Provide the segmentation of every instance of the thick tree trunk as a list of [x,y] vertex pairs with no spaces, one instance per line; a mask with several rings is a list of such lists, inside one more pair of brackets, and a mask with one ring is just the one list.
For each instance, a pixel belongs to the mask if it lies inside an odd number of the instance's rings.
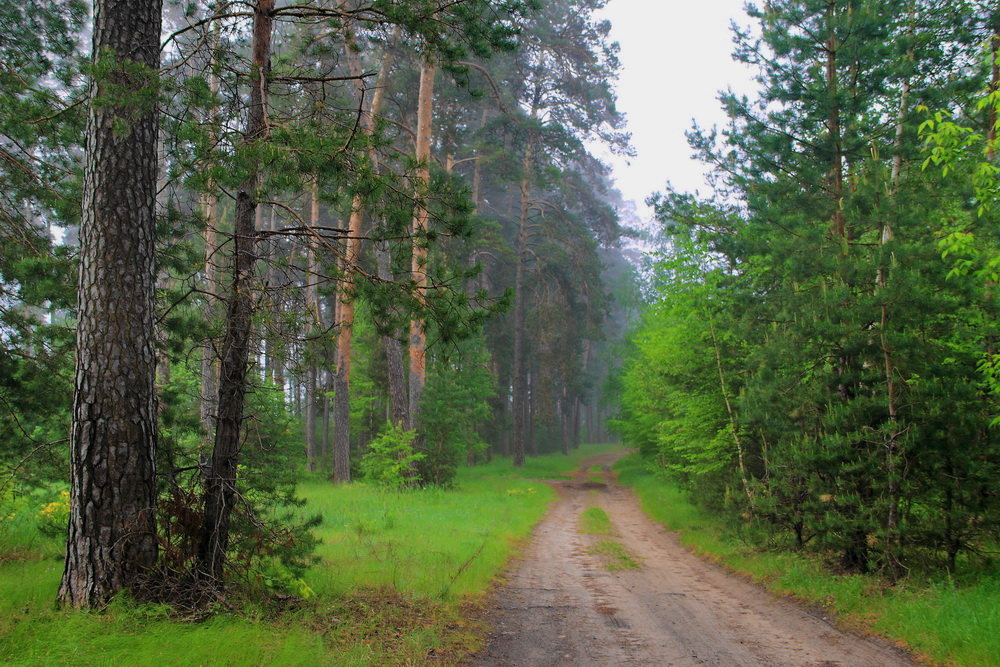
[[360,254],[361,218],[360,211],[356,207],[351,213],[349,225],[350,232],[345,244],[345,252],[342,267],[341,285],[336,292],[338,317],[338,328],[335,379],[334,384],[334,425],[333,438],[334,460],[333,480],[338,483],[350,482],[350,427],[349,423],[350,401],[350,377],[352,358],[352,331],[355,310],[350,289],[353,284],[352,275]]
[[[412,246],[411,273],[418,299],[424,299],[427,284],[427,237],[429,214],[426,204],[427,190],[429,186],[433,113],[434,82],[438,65],[426,58],[421,66],[415,158],[419,164],[415,180],[416,206],[411,228]],[[415,319],[410,322],[409,339],[409,429],[415,428],[424,386],[426,381],[426,338],[425,323],[423,319]]]
[[154,565],[157,557],[155,456],[157,433],[154,336],[155,279],[154,260],[158,114],[155,102],[118,103],[109,88],[120,87],[126,93],[145,93],[156,85],[162,5],[160,0],[133,0],[129,2],[96,1],[94,11],[93,58],[111,68],[91,83],[80,251],[78,299],[77,361],[72,422],[70,514],[64,571],[58,596],[61,603],[82,608],[104,605],[116,592],[128,588],[143,570]]
[[[199,548],[200,574],[215,585],[222,587],[229,534],[231,513],[236,500],[236,469],[240,452],[244,402],[246,392],[253,305],[253,287],[256,246],[255,215],[257,204],[253,197],[260,184],[259,166],[250,167],[250,175],[237,192],[234,231],[235,250],[220,371],[217,427],[213,455],[206,478],[204,496],[204,521]],[[250,97],[244,142],[251,143],[262,140],[266,135],[266,81],[269,71],[273,0],[258,0],[254,13]]]
[[350,411],[348,380],[338,368],[333,375],[333,473],[332,480],[336,483],[347,483],[351,480],[350,461],[350,429],[349,425]]

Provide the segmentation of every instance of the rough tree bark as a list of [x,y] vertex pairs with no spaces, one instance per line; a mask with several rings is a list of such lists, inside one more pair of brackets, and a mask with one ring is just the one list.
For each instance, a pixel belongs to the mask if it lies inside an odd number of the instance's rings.
[[[154,253],[158,115],[155,99],[162,6],[160,0],[96,1],[94,9],[93,58],[101,73],[91,82],[81,232],[77,359],[72,423],[70,516],[64,571],[58,597],[63,604],[91,608],[105,604],[116,592],[128,588],[143,570],[155,564],[157,556],[155,528],[155,473],[156,425],[154,323],[155,289]],[[122,104],[111,97],[111,85],[140,98]]]
[[[253,305],[253,289],[256,246],[255,215],[257,204],[254,198],[261,181],[259,168],[253,165],[249,170],[250,174],[237,193],[234,226],[235,255],[233,264],[219,379],[218,415],[213,455],[206,475],[204,497],[204,520],[198,554],[200,574],[214,585],[222,587],[232,510],[236,499],[236,469],[240,452],[244,402],[246,392]],[[259,0],[254,9],[250,95],[244,141],[248,144],[262,140],[266,135],[266,82],[269,72],[273,0]]]

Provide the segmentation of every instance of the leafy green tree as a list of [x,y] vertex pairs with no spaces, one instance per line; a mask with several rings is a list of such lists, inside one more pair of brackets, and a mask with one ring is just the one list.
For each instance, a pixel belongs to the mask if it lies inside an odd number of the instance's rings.
[[[730,122],[724,134],[695,130],[691,143],[718,172],[718,196],[708,201],[670,191],[655,201],[661,222],[678,240],[673,251],[691,258],[658,267],[663,284],[655,327],[663,336],[643,338],[625,380],[629,401],[622,428],[668,467],[688,476],[698,467],[719,472],[726,489],[743,488],[744,493],[724,493],[734,509],[791,530],[796,545],[836,551],[846,569],[879,569],[896,579],[923,556],[945,556],[951,567],[969,538],[968,519],[974,511],[989,515],[982,484],[992,473],[996,437],[987,426],[990,403],[974,374],[985,340],[993,336],[989,300],[974,280],[957,274],[940,260],[938,222],[966,216],[969,184],[960,179],[931,177],[921,169],[917,106],[928,101],[962,100],[969,87],[964,57],[978,18],[921,2],[822,2],[791,0],[748,9],[760,23],[760,39],[739,31],[736,55],[759,70],[760,95],[754,100],[722,95]],[[665,413],[636,394],[644,363],[654,360],[666,373],[647,377],[669,409]],[[711,432],[718,424],[717,439],[704,434],[701,448],[664,435],[661,429],[698,428]],[[678,347],[683,336],[705,352],[699,364],[684,366],[690,351]],[[722,404],[688,404],[708,389],[717,385]],[[703,503],[718,505],[720,493],[709,484],[698,493]],[[946,483],[942,468],[956,475]],[[702,276],[689,277],[693,265]]]

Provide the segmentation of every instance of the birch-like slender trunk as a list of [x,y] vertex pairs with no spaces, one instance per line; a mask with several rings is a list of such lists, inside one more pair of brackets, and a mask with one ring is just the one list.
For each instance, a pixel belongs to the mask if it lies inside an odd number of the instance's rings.
[[747,470],[745,451],[742,440],[739,434],[739,429],[735,411],[730,398],[730,394],[722,362],[721,349],[713,321],[709,318],[709,328],[713,344],[721,394],[724,400],[731,433],[737,455],[738,467],[744,492],[747,498],[749,510],[754,512],[755,504],[754,494],[749,482],[749,476]]

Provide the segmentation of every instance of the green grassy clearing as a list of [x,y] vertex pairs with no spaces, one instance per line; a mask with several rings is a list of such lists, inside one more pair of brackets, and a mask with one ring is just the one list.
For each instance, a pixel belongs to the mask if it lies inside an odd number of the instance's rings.
[[632,455],[616,464],[620,482],[635,489],[647,514],[681,534],[681,542],[696,552],[710,557],[737,571],[748,574],[773,590],[826,606],[851,625],[872,630],[899,640],[935,660],[949,664],[980,666],[997,665],[1000,646],[1000,573],[961,583],[947,581],[925,584],[915,582],[889,590],[875,577],[860,575],[835,575],[825,569],[819,556],[814,554],[764,551],[749,545],[725,530],[724,519],[701,510],[690,503],[681,489],[648,471],[638,456]]
[[39,510],[54,498],[33,497],[6,504],[0,528],[0,664],[149,665],[217,665],[224,655],[226,665],[291,665],[325,663],[341,665],[376,665],[424,662],[431,653],[447,662],[477,648],[484,631],[470,616],[495,577],[543,513],[554,492],[546,485],[533,479],[563,477],[579,467],[581,458],[608,449],[588,446],[570,456],[554,455],[531,459],[523,469],[513,470],[508,459],[460,471],[455,490],[429,489],[394,493],[360,483],[336,487],[317,477],[301,484],[301,494],[309,501],[303,512],[325,517],[317,532],[324,542],[316,551],[321,560],[304,578],[316,596],[279,614],[246,608],[237,613],[219,613],[202,623],[173,620],[167,608],[117,601],[102,613],[75,613],[55,609],[54,600],[62,568],[62,539],[42,535],[37,529]]

